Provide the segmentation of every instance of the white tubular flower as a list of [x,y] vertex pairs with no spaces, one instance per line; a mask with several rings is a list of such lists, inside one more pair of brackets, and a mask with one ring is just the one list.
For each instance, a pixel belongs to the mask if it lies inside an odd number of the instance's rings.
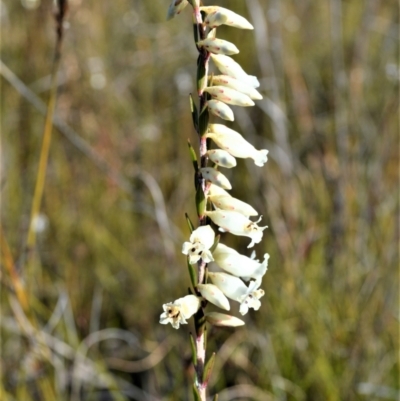
[[239,302],[241,303],[240,307],[239,312],[243,315],[247,314],[249,308],[253,308],[255,310],[259,310],[261,303],[259,300],[265,294],[264,290],[258,288],[260,287],[261,281],[251,281],[248,288],[247,292],[242,298]]
[[200,171],[204,179],[205,179],[212,182],[212,183],[221,187],[228,190],[232,188],[230,183],[228,179],[222,173],[215,169],[213,168],[207,167],[205,168],[201,168]]
[[198,42],[197,41],[197,45],[201,47],[205,47],[208,51],[212,53],[217,54],[231,55],[239,53],[239,51],[236,46],[232,43],[228,41],[216,38],[210,37]]
[[226,104],[221,101],[213,99],[207,102],[207,105],[210,112],[215,115],[225,120],[230,121],[234,121],[234,115],[232,109]]
[[231,196],[229,193],[220,187],[214,184],[210,184],[208,194],[208,196],[220,195],[227,196]]
[[230,309],[230,305],[228,300],[222,291],[216,286],[212,284],[199,284],[197,287],[203,297],[208,301],[220,308],[229,311]]
[[205,317],[207,321],[211,324],[216,326],[229,327],[236,327],[241,326],[245,324],[245,322],[233,316],[228,315],[216,312],[210,312],[205,314]]
[[261,242],[264,230],[268,227],[260,227],[256,224],[261,220],[261,216],[257,222],[253,222],[243,215],[237,212],[229,211],[218,210],[214,211],[205,212],[206,215],[210,217],[213,222],[220,227],[219,231],[224,231],[229,232],[235,235],[241,236],[245,236],[251,238],[251,242],[248,246],[249,249],[254,246],[254,244]]
[[250,99],[250,97],[245,94],[224,86],[212,86],[204,89],[205,92],[209,93],[212,97],[225,103],[238,106],[247,107],[254,106],[255,103]]
[[216,248],[213,253],[214,254],[228,254],[239,255],[239,253],[233,248],[231,248],[219,242]]
[[217,27],[223,24],[241,29],[254,29],[252,25],[243,17],[226,8],[215,6],[211,6],[207,7],[200,7],[200,10],[205,12],[208,14],[205,20],[205,24],[211,28]]
[[237,253],[235,250],[219,243],[213,254],[214,261],[220,268],[233,275],[241,278],[247,282],[251,279],[260,280],[265,274],[268,268],[269,253],[264,254],[264,261],[261,263],[257,260],[252,259],[244,255]]
[[256,88],[260,86],[258,79],[254,76],[248,75],[237,62],[232,59],[231,57],[224,55],[210,54],[213,61],[222,74],[224,74],[234,78],[242,82],[251,87]]
[[188,4],[188,1],[186,0],[172,0],[172,1],[168,9],[167,16],[167,20],[168,20],[172,19],[175,15],[179,14]]
[[229,152],[233,156],[241,158],[252,158],[257,166],[262,166],[268,161],[268,150],[264,149],[258,150],[246,140],[237,132],[221,124],[210,124],[209,126],[210,132],[206,133],[206,137],[210,138],[221,148]]
[[215,207],[219,209],[226,210],[235,211],[246,216],[257,216],[258,212],[250,205],[242,201],[231,196],[218,195],[216,196],[210,196],[208,197]]
[[240,303],[240,314],[245,315],[248,311],[250,307],[257,311],[260,307],[262,303],[258,300],[265,294],[263,290],[258,288],[261,283],[261,280],[257,281],[252,281],[248,287],[238,278],[225,273],[215,273],[209,272],[208,275],[213,283],[229,298]]
[[261,94],[254,88],[234,78],[227,75],[216,75],[218,76],[213,76],[212,81],[213,85],[220,85],[228,87],[247,95],[252,99],[259,100],[263,98]]
[[160,316],[160,324],[166,324],[171,323],[173,328],[178,329],[181,324],[187,324],[186,320],[196,313],[200,307],[200,302],[199,298],[194,295],[187,295],[186,297],[180,298],[172,303],[168,303],[163,305],[164,312]]
[[189,256],[189,263],[192,264],[196,263],[200,259],[207,263],[214,260],[212,255],[209,249],[213,246],[215,238],[215,234],[213,229],[208,225],[202,226],[193,231],[190,237],[190,242],[185,242],[182,247],[182,253]]
[[219,166],[226,168],[232,168],[236,166],[237,165],[236,160],[234,157],[227,152],[221,149],[215,149],[207,151],[207,154],[210,160]]

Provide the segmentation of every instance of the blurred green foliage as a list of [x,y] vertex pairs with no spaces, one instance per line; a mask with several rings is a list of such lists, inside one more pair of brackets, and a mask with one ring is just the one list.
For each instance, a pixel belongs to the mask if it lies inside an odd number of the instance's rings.
[[[57,114],[87,144],[79,149],[60,129],[54,128],[36,248],[30,255],[24,251],[40,151],[44,119],[20,89],[2,77],[1,86],[2,143],[1,166],[2,229],[30,303],[25,315],[15,298],[13,282],[4,267],[6,257],[3,243],[1,284],[2,400],[191,400],[191,360],[188,327],[177,330],[157,324],[163,304],[184,295],[189,284],[186,262],[179,249],[189,234],[184,215],[185,211],[195,220],[193,172],[186,139],[196,144],[189,106],[189,93],[195,93],[196,50],[193,43],[189,8],[171,22],[164,21],[169,1],[116,1],[70,0],[59,79]],[[294,1],[262,0],[222,1],[217,3],[251,19],[256,31],[241,31],[226,27],[218,28],[218,36],[234,42],[241,51],[236,58],[248,73],[259,76],[264,100],[252,109],[235,109],[236,122],[230,126],[244,134],[256,147],[270,149],[270,160],[263,169],[241,159],[234,173],[227,173],[234,187],[232,193],[260,210],[269,227],[257,249],[258,255],[270,252],[270,267],[262,285],[266,291],[261,310],[246,317],[246,327],[235,330],[210,329],[208,352],[218,350],[210,393],[220,392],[220,399],[345,401],[360,400],[396,400],[399,394],[398,258],[399,42],[399,11],[397,1]],[[42,100],[47,101],[55,36],[51,2],[35,0],[1,1],[2,62]],[[246,239],[222,234],[222,241],[248,254]]]

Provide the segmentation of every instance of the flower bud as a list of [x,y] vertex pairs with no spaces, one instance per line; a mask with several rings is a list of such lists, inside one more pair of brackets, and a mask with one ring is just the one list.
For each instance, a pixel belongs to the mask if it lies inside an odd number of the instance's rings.
[[206,137],[210,138],[221,148],[229,152],[233,156],[241,158],[252,158],[257,166],[262,166],[266,163],[268,159],[267,155],[269,151],[264,149],[258,150],[235,131],[221,124],[210,124],[209,127],[210,132],[206,134]]
[[210,53],[218,54],[231,55],[239,53],[239,51],[236,46],[232,43],[228,41],[216,38],[207,38],[203,40],[196,43],[200,47],[205,47],[207,51],[212,52]]
[[204,213],[210,217],[213,222],[220,227],[219,231],[224,231],[229,232],[235,235],[248,237],[252,240],[248,247],[249,248],[255,246],[253,245],[262,241],[263,232],[268,226],[260,227],[256,224],[262,219],[260,218],[257,222],[253,222],[243,215],[237,212],[231,211],[226,211],[219,210],[215,211],[211,211]]
[[203,90],[210,94],[214,98],[228,104],[245,107],[254,106],[255,103],[251,100],[249,96],[230,88],[223,86],[210,86],[212,87],[207,87]]
[[222,195],[227,196],[231,196],[229,193],[220,187],[214,184],[210,184],[209,189],[207,196]]
[[255,100],[259,100],[263,98],[261,94],[254,88],[246,84],[245,83],[227,75],[216,75],[218,76],[213,76],[212,81],[213,85],[219,85],[228,87],[240,92],[246,95]]
[[235,211],[244,215],[245,216],[257,216],[258,214],[256,210],[250,205],[242,201],[231,196],[216,195],[218,196],[210,196],[208,197],[217,209]]
[[200,10],[207,13],[204,23],[211,28],[217,27],[223,24],[241,29],[254,29],[252,25],[243,17],[226,8],[215,6],[211,6],[207,7],[200,7]]
[[217,67],[221,72],[221,73],[232,77],[242,82],[251,87],[256,88],[260,85],[258,80],[255,76],[251,76],[246,73],[239,64],[230,57],[225,55],[220,54],[220,55],[215,54],[211,54],[211,58]]
[[209,312],[205,314],[205,316],[206,320],[211,324],[216,326],[231,327],[236,327],[241,326],[245,324],[245,322],[233,316],[228,315],[216,312]]
[[241,279],[226,273],[217,273],[209,272],[208,276],[214,284],[221,291],[228,297],[236,301],[245,295],[247,291],[247,287]]
[[207,151],[207,154],[210,160],[219,166],[226,168],[232,168],[236,166],[236,159],[227,152],[221,149],[215,149]]
[[220,186],[225,189],[230,189],[232,188],[230,183],[228,179],[222,173],[215,169],[213,168],[207,167],[205,168],[201,168],[200,171],[204,179],[210,181],[214,184]]
[[203,297],[208,301],[220,308],[229,311],[230,309],[229,301],[228,300],[222,291],[216,286],[212,284],[198,284],[197,287]]
[[215,115],[225,120],[232,121],[234,121],[234,115],[232,109],[226,104],[221,101],[213,99],[207,102],[207,105],[210,112]]
[[167,20],[169,20],[173,18],[174,16],[178,14],[188,5],[188,1],[186,0],[172,0],[167,13]]

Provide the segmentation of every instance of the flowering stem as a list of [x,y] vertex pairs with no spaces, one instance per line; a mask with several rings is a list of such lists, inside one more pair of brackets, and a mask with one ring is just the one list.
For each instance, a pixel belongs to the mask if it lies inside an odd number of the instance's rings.
[[[197,71],[197,90],[199,98],[199,110],[197,126],[197,133],[199,137],[199,144],[200,166],[202,168],[207,166],[207,138],[204,136],[207,132],[209,116],[207,106],[206,108],[207,94],[203,91],[207,87],[208,73],[208,67],[210,55],[204,48],[198,48],[199,53]],[[206,401],[206,393],[207,383],[203,383],[204,370],[206,355],[206,336],[203,306],[194,317],[196,332],[195,347],[196,345],[196,364],[195,368],[196,376],[195,384],[198,392],[198,395],[202,401]],[[195,38],[196,42],[205,38],[205,29],[199,7],[194,4],[193,11],[193,17],[195,25]],[[198,264],[198,284],[205,284],[205,272],[206,264],[201,258]],[[199,190],[201,190],[205,199],[206,181],[199,173],[197,185]],[[207,219],[205,213],[199,213],[199,226],[205,226]]]
[[[160,324],[171,324],[175,328],[187,323],[186,319],[194,317],[195,335],[191,335],[191,343],[195,373],[195,380],[193,390],[195,401],[206,401],[206,392],[215,361],[215,352],[206,360],[207,337],[206,322],[212,325],[236,327],[246,324],[241,319],[218,312],[206,312],[205,308],[209,302],[226,311],[230,310],[229,298],[240,303],[240,312],[243,316],[251,308],[258,310],[264,291],[259,288],[262,277],[267,269],[268,254],[265,254],[263,263],[243,255],[219,242],[219,236],[215,237],[215,230],[211,225],[211,221],[223,231],[251,238],[250,248],[261,241],[264,228],[248,218],[259,214],[253,207],[231,196],[225,189],[230,190],[232,186],[226,176],[220,172],[218,167],[231,168],[237,165],[235,157],[244,158],[252,158],[257,166],[263,166],[267,160],[268,151],[264,149],[258,150],[245,140],[243,136],[225,125],[213,123],[209,125],[209,113],[228,121],[234,121],[234,115],[228,104],[245,107],[254,105],[253,99],[262,99],[261,95],[255,88],[259,86],[257,78],[249,75],[229,56],[240,52],[234,44],[216,37],[216,28],[223,24],[242,29],[253,29],[252,25],[244,18],[230,10],[215,6],[200,6],[200,0],[172,0],[166,18],[171,19],[190,3],[194,9],[192,14],[194,39],[198,51],[197,68],[197,87],[198,101],[197,105],[190,94],[190,105],[194,127],[199,139],[199,158],[189,142],[189,148],[191,159],[194,166],[196,194],[195,199],[199,225],[196,229],[186,214],[191,235],[189,241],[183,242],[182,253],[188,256],[188,268],[193,288],[193,293],[163,305],[164,312],[160,315]],[[209,64],[210,58],[222,74],[209,79]],[[214,262],[228,273],[208,272],[207,263]],[[221,148],[208,150],[210,140]],[[208,166],[209,158],[215,165]],[[247,286],[243,281],[251,281]],[[249,266],[246,272],[243,266]],[[197,262],[197,275],[195,268]]]

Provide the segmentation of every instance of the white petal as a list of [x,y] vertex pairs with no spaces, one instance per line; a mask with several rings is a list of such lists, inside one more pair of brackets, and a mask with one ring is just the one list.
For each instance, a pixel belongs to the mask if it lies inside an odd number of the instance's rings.
[[212,284],[199,284],[197,287],[204,298],[213,304],[224,310],[230,310],[230,306],[228,300],[220,289],[216,286]]
[[205,246],[199,242],[185,242],[183,245],[182,249],[182,253],[188,255],[189,259],[189,263],[192,264],[197,263],[200,259],[204,250]]
[[212,52],[210,53],[220,54],[231,55],[239,53],[239,51],[236,46],[232,43],[228,41],[216,38],[207,38],[203,40],[198,42],[197,45],[201,47],[205,47],[207,51]]
[[190,249],[193,245],[191,242],[184,242],[183,246],[182,247],[182,253],[186,255],[187,255]]
[[186,0],[172,0],[167,13],[167,20],[169,20],[173,18],[174,16],[178,14],[188,5],[188,1]]
[[251,76],[246,73],[239,64],[230,57],[225,55],[211,54],[211,58],[221,73],[232,77],[242,82],[251,87],[256,88],[260,85],[258,80],[255,76]]
[[215,6],[211,6],[207,7],[200,7],[200,9],[208,14],[204,22],[207,26],[211,27],[215,27],[219,26],[223,24],[242,29],[254,29],[252,25],[243,17],[226,8]]
[[214,260],[212,254],[209,250],[206,250],[202,252],[201,259],[206,263],[213,262]]
[[207,153],[211,161],[220,166],[226,168],[232,168],[236,166],[237,165],[236,160],[236,159],[227,152],[221,149],[212,149],[214,150],[209,150]]
[[210,184],[209,190],[207,195],[209,196],[216,195],[221,195],[230,196],[229,193],[220,187],[214,184]]
[[202,244],[203,244],[205,249],[210,249],[214,243],[215,237],[215,233],[213,229],[212,229],[210,225],[205,225],[207,226],[201,226],[194,230],[192,233],[190,237],[190,241],[192,244],[198,242]]
[[245,94],[252,99],[258,100],[263,98],[261,94],[254,88],[234,78],[227,75],[217,75],[212,77],[212,85],[220,85],[228,87]]
[[210,312],[205,314],[205,317],[207,321],[211,324],[216,326],[233,327],[241,326],[245,324],[245,322],[233,316],[228,315],[216,312]]
[[231,185],[229,181],[222,173],[215,169],[213,168],[207,167],[205,168],[201,168],[200,170],[202,175],[206,180],[210,181],[214,184],[220,186],[225,189],[232,189]]
[[207,103],[208,108],[211,113],[225,120],[230,121],[234,121],[234,115],[232,109],[226,104],[220,101],[215,99],[210,99]]
[[197,312],[200,307],[200,302],[199,298],[194,295],[188,295],[182,298],[181,298],[174,302],[180,302],[181,306],[181,312],[185,319],[189,318]]
[[263,227],[259,227],[256,222],[253,222],[241,214],[236,212],[219,210],[217,211],[211,211],[204,213],[210,217],[213,222],[219,226],[224,230],[238,236],[246,236],[252,239],[251,243],[249,244],[248,248],[252,247],[256,243],[261,242],[263,234],[263,230],[268,226]]
[[233,248],[227,246],[219,242],[215,250],[214,251],[214,255],[227,254],[239,255],[239,253]]
[[224,196],[218,195],[216,196],[209,196],[210,201],[213,203],[216,208],[224,210],[228,210],[235,211],[242,214],[246,216],[255,216],[259,213],[250,205],[231,196]]
[[247,287],[240,278],[231,275],[226,273],[215,273],[209,272],[208,275],[212,282],[229,298],[239,302],[247,295]]
[[225,103],[238,106],[247,107],[254,106],[254,102],[246,95],[233,89],[223,86],[212,86],[204,89],[205,92],[209,93],[212,97]]
[[251,282],[247,293],[240,301],[241,303],[240,309],[240,313],[243,315],[247,313],[249,308],[254,308],[252,309],[257,310],[260,308],[261,304],[262,303],[258,300],[264,295],[264,290],[260,289],[257,289],[261,282]]

